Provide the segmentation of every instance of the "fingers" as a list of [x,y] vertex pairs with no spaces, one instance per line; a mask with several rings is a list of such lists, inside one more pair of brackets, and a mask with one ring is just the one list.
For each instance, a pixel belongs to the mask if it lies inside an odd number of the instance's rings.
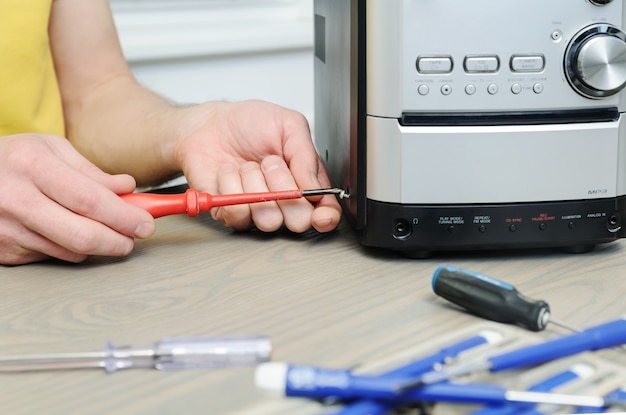
[[[241,231],[248,229],[252,226],[252,219],[250,209],[248,205],[235,205],[231,206],[220,207],[212,210],[213,219],[219,220],[226,226]],[[224,164],[220,169],[218,173],[218,194],[231,194],[244,192],[242,183],[238,167],[231,164]]]
[[[310,158],[304,159],[297,155],[292,160],[290,167],[294,177],[298,182],[300,188],[304,189],[327,188],[332,187],[322,162],[316,157],[314,158],[316,165],[314,168],[310,163],[306,163]],[[336,228],[340,221],[342,213],[341,207],[334,195],[327,195],[317,200],[310,198],[314,205],[314,209],[310,217],[310,223],[318,232],[328,232]]]
[[[275,202],[264,202],[245,205],[237,205],[221,207],[215,210],[214,217],[228,226],[238,230],[248,229],[253,225],[262,231],[269,232],[275,231],[282,225],[284,218],[280,206]],[[255,162],[246,162],[238,168],[231,165],[223,165],[219,173],[219,194],[263,192],[270,190],[270,185],[265,176],[261,166]],[[292,183],[290,189],[294,188]]]
[[332,198],[332,202],[327,205],[318,205],[313,212],[311,219],[312,226],[318,231],[323,233],[331,231],[337,227],[341,218],[341,210],[335,207],[336,201],[334,195],[325,195],[322,201]]
[[119,233],[103,223],[79,215],[31,187],[30,191],[24,191],[19,199],[15,197],[9,204],[6,200],[1,211],[4,220],[0,221],[0,263],[13,265],[39,261],[52,257],[71,262],[81,262],[89,255],[124,256],[130,253],[134,245],[133,238]]
[[[133,238],[145,238],[151,236],[155,228],[154,220],[148,212],[127,203],[117,196],[117,193],[128,193],[134,190],[134,179],[126,175],[113,176],[105,173],[83,158],[70,148],[60,149],[60,159],[53,158],[49,160],[46,174],[35,176],[34,183],[44,195],[57,202],[55,206],[51,206],[45,212],[41,211],[37,217],[55,217],[66,219],[61,222],[57,219],[58,226],[53,223],[47,225],[45,231],[36,231],[48,236],[73,233],[77,239],[91,245],[90,237],[85,233],[90,232],[100,235],[104,232],[111,234],[111,230],[122,235],[108,242],[112,245],[115,241],[121,244],[117,251],[127,252],[128,241],[122,241],[122,236]],[[103,249],[116,251],[113,247],[104,245]],[[59,228],[69,226],[65,231]]]
[[4,153],[3,176],[4,180],[0,185],[7,196],[0,201],[0,262],[7,264],[32,262],[52,257],[72,262],[80,262],[90,255],[124,256],[130,253],[134,245],[134,238],[146,238],[155,231],[154,220],[150,214],[142,209],[124,202],[115,192],[126,193],[134,190],[134,180],[129,176],[111,176],[99,170],[86,160],[76,156],[76,151],[63,140],[48,136],[28,136],[7,142]]
[[[303,198],[297,199],[280,201],[273,204],[275,210],[281,209],[284,223],[287,228],[295,232],[303,232],[310,228],[311,224],[311,215],[313,211],[313,207],[310,202]],[[273,191],[278,190],[297,189],[298,187],[292,174],[288,166],[282,158],[275,156],[269,156],[264,159],[261,164],[261,170],[269,189]]]
[[[180,156],[182,168],[191,186],[201,191],[223,194],[232,193],[272,191],[291,189],[312,189],[330,187],[330,181],[320,161],[312,141],[306,118],[298,112],[260,101],[244,101],[230,106],[220,115],[211,119],[218,121],[218,127],[203,126],[184,139]],[[238,206],[221,207],[212,210],[212,217],[237,230],[245,230],[253,225],[264,231],[276,230],[284,223],[287,228],[295,232],[303,232],[312,226],[319,231],[326,232],[335,228],[341,215],[341,207],[334,196]],[[208,136],[209,147],[205,147]]]
[[[329,232],[337,227],[341,219],[342,213],[342,209],[334,195],[326,195],[315,205],[316,207],[311,218],[311,223],[314,228],[320,232]],[[332,187],[332,186],[326,172],[321,160],[318,160],[319,166],[317,172],[317,177],[321,188]]]
[[22,226],[15,221],[0,221],[0,230],[3,235],[12,234],[17,234],[21,235],[18,243],[12,240],[6,240],[0,237],[0,263],[7,265],[18,265],[43,261],[51,258],[55,258],[70,262],[78,263],[83,261],[87,258],[87,254],[79,254],[61,246]]
[[[254,224],[259,229],[266,232],[270,232],[279,229],[283,222],[283,213],[276,202],[250,203],[250,210]],[[257,162],[248,162],[241,166],[240,171],[242,183],[245,192],[264,192],[272,188],[271,184],[264,175],[262,167]]]
[[[291,112],[291,117],[284,116],[290,121],[285,128],[284,156],[289,166],[290,172],[299,188],[304,189],[326,188],[332,186],[322,162],[319,158],[310,136],[306,119],[299,114]],[[319,200],[311,199],[314,203],[315,208],[310,218],[310,223],[317,231],[326,232],[333,230],[338,225],[341,218],[341,208],[335,196],[327,195]]]
[[283,129],[285,134],[283,149],[284,158],[288,165],[291,173],[299,187],[303,189],[310,189],[332,187],[324,167],[318,155],[309,131],[307,119],[304,116],[296,112],[287,109],[287,114],[283,115],[284,123]]
[[[327,232],[335,228],[339,222],[341,214],[340,208],[334,196],[329,195],[312,202],[305,199],[298,199],[222,207],[213,210],[213,217],[228,226],[238,230],[248,229],[252,224],[262,231],[269,232],[279,229],[283,224],[290,230],[294,232],[304,232],[312,226],[319,231]],[[219,173],[219,194],[231,193],[277,191],[298,188],[291,171],[283,159],[277,156],[268,156],[262,160],[260,164],[255,162],[247,162],[237,169],[234,165],[223,165]]]
[[[249,228],[252,224],[262,231],[271,232],[280,228],[284,222],[287,228],[295,232],[303,232],[311,226],[311,214],[313,209],[309,202],[304,199],[295,199],[276,202],[267,202],[230,206],[219,208],[214,215],[216,219],[220,220],[226,225],[238,230]],[[297,188],[286,163],[280,158],[276,156],[269,156],[260,163],[252,162],[247,162],[237,169],[231,165],[224,165],[220,171],[219,178],[220,183],[219,190],[221,194],[249,192],[260,192],[293,189]]]
[[[62,205],[43,200],[47,198],[42,197],[39,205],[46,208],[42,209],[34,209],[35,214],[22,217],[22,222],[32,233],[23,244],[30,249],[42,252],[50,256],[73,262],[79,261],[83,255],[94,255],[123,256],[127,255],[132,251],[134,244],[133,236],[126,235],[97,220],[76,214]],[[113,221],[122,221],[114,217]],[[112,218],[116,213],[111,213]]]

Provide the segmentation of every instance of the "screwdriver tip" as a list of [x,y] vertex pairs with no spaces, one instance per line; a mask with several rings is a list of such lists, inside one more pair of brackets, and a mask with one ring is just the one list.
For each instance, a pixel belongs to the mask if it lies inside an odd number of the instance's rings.
[[560,320],[554,319],[556,318],[551,317],[548,321],[554,325],[555,325],[570,331],[577,333],[582,332],[579,328],[572,326]]
[[326,188],[322,189],[302,190],[302,196],[315,196],[332,194],[336,195],[340,199],[345,199],[350,197],[349,193],[342,189],[338,188]]

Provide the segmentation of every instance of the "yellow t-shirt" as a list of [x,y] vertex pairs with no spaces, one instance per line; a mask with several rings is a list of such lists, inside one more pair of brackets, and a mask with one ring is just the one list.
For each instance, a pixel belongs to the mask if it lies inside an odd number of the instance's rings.
[[65,135],[62,105],[49,42],[48,29],[52,0],[1,0],[0,5],[0,136],[24,132],[33,132]]

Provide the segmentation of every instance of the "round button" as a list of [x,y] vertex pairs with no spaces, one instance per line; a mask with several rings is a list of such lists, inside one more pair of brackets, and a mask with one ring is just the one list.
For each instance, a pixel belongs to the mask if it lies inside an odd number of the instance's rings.
[[511,86],[511,91],[512,93],[517,95],[517,94],[521,93],[522,89],[521,85],[517,83],[516,83]]
[[570,221],[568,224],[568,228],[570,229],[574,229],[575,227],[575,223],[574,221]]
[[493,83],[488,85],[487,90],[489,94],[493,95],[497,94],[499,89],[497,85]]
[[486,232],[487,229],[485,225],[480,225],[478,229],[480,233],[482,233]]
[[544,88],[543,84],[539,83],[535,83],[533,86],[533,91],[537,94],[539,94],[543,92]]
[[446,96],[451,94],[452,90],[452,88],[450,85],[446,84],[441,87],[441,93]]
[[512,232],[516,232],[517,230],[517,225],[513,224],[512,223],[509,227],[509,230]]
[[453,225],[449,225],[447,229],[449,233],[454,233],[456,230],[455,226]]
[[547,225],[543,222],[539,224],[539,230],[543,231],[547,229]]
[[427,85],[423,84],[421,84],[418,88],[418,93],[423,96],[427,95],[429,92],[429,88]]
[[626,43],[622,40],[616,37],[604,37],[596,36],[583,44],[578,55],[581,78],[588,86],[600,90],[612,90],[623,86],[625,77],[624,58],[626,54]]
[[619,93],[626,85],[626,34],[616,27],[608,24],[596,24],[587,27],[574,36],[567,49],[565,59],[565,72],[570,85],[580,94],[589,98],[603,98]]
[[467,95],[473,95],[476,91],[476,86],[473,84],[469,84],[465,86],[465,91]]

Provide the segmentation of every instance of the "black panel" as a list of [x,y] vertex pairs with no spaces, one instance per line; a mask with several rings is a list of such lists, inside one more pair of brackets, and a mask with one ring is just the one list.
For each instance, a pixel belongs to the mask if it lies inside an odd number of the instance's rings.
[[531,125],[609,122],[618,121],[620,114],[617,108],[598,108],[579,110],[555,111],[532,111],[464,113],[405,113],[400,120],[401,125],[406,126],[483,126],[506,125]]
[[626,231],[620,226],[626,214],[626,195],[618,198],[555,202],[506,204],[464,205],[406,205],[368,200],[368,227],[360,234],[364,245],[398,250],[407,252],[416,251],[473,250],[486,249],[556,247],[579,246],[613,241],[626,236]]

